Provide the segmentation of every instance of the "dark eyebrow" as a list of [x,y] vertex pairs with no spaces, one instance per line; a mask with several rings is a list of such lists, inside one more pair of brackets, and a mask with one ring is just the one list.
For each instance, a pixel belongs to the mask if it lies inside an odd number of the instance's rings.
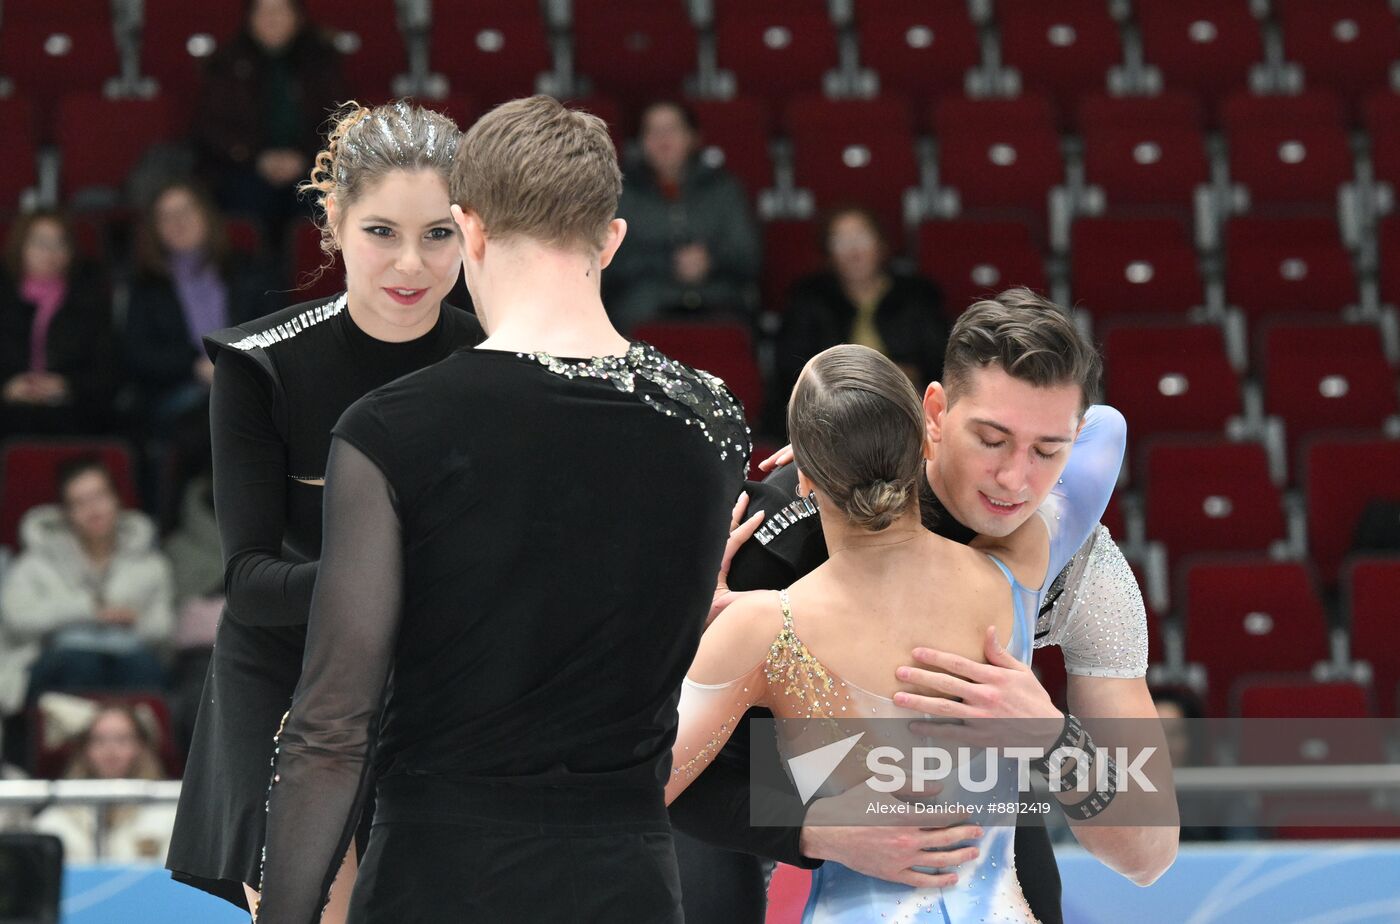
[[[1014,435],[1011,430],[1003,425],[987,419],[973,418],[970,422],[974,424],[989,427],[1009,436]],[[1040,436],[1032,442],[1041,443],[1056,443],[1067,444],[1073,442],[1073,438],[1064,436]]]

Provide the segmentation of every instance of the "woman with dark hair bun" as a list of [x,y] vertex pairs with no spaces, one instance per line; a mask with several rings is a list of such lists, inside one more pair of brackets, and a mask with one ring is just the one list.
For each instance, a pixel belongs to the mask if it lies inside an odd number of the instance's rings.
[[212,380],[213,366],[203,351],[202,338],[209,333],[262,316],[274,308],[269,295],[273,281],[244,256],[230,251],[222,217],[208,194],[191,180],[177,179],[166,182],[153,196],[144,211],[136,239],[136,274],[131,287],[126,323],[125,352],[130,373],[139,390],[141,406],[151,430],[162,435],[187,412],[204,407]]
[[[203,344],[213,367],[210,405],[214,501],[223,552],[225,604],[196,725],[167,866],[175,877],[245,908],[257,899],[275,738],[301,673],[311,601],[322,547],[322,494],[332,429],[346,408],[368,392],[480,341],[483,333],[474,316],[443,301],[460,274],[461,258],[448,195],[448,178],[460,132],[449,118],[403,102],[369,109],[352,103],[343,110],[303,189],[313,193],[320,208],[323,250],[344,255],[346,291],[207,335]],[[321,921],[342,922],[355,868],[352,850]]]
[[[708,767],[738,725],[733,718],[760,704],[784,721],[778,747],[788,759],[860,733],[904,749],[930,740],[875,732],[863,719],[914,720],[929,716],[898,704],[913,685],[893,682],[910,649],[933,643],[981,668],[990,630],[1006,643],[999,656],[1029,664],[1037,615],[1013,588],[1035,568],[1012,548],[980,538],[967,546],[930,532],[921,524],[919,488],[928,447],[923,410],[907,375],[882,354],[861,345],[838,345],[816,355],[803,367],[788,407],[788,427],[797,470],[799,495],[816,506],[830,557],[785,590],[747,593],[730,604],[706,630],[682,690],[667,801],[671,803]],[[952,921],[993,920],[1029,924],[1037,922],[1016,877],[1013,849],[1016,816],[994,806],[1015,800],[1014,774],[1001,767],[989,793],[969,792],[948,779],[939,800],[988,805],[972,815],[941,814],[936,826],[950,825],[961,835],[951,849],[930,855],[927,867],[913,867],[900,882],[886,882],[828,860],[816,872],[804,920],[851,924],[884,918]],[[865,745],[831,771],[814,795],[836,796],[867,779]],[[873,789],[858,791],[862,805],[880,798]],[[871,823],[855,816],[832,824]]]

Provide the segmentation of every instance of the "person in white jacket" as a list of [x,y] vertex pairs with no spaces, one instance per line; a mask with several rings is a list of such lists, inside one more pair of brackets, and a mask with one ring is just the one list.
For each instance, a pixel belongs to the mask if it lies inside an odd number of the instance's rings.
[[160,653],[173,630],[171,567],[156,546],[154,524],[142,513],[123,509],[111,474],[96,458],[81,458],[61,466],[58,478],[60,504],[33,507],[20,522],[21,552],[8,571],[0,591],[0,621],[10,649],[0,675],[0,711],[11,712],[46,691],[161,689],[165,678]]
[[[100,859],[116,862],[157,862],[165,856],[173,826],[175,808],[169,804],[117,805],[95,808],[89,805],[55,805],[40,812],[33,821],[33,830],[58,836],[63,842],[66,862],[90,862]],[[94,717],[78,739],[65,779],[134,779],[155,780],[167,777],[158,755],[157,727],[153,716],[144,716],[129,705],[108,704],[94,709]]]

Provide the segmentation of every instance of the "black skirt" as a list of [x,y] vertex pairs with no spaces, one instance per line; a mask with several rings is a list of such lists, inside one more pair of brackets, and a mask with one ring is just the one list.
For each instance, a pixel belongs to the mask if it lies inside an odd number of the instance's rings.
[[221,622],[196,723],[166,865],[175,880],[192,885],[246,909],[243,884],[257,885],[259,879],[276,734],[298,682],[305,639],[305,626],[267,628],[245,626],[226,618]]

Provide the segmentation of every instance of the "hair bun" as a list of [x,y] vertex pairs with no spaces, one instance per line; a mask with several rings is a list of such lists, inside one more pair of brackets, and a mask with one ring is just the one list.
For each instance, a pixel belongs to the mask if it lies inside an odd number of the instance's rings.
[[845,508],[847,514],[853,524],[861,528],[873,531],[880,531],[890,526],[907,507],[910,499],[910,485],[879,479],[853,488]]

